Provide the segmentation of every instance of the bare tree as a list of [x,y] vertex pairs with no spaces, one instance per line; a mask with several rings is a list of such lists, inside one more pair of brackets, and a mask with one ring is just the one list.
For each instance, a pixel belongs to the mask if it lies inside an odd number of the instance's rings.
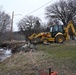
[[65,0],[60,0],[60,2],[56,3],[54,3],[54,4],[47,7],[46,8],[46,17],[50,19],[50,18],[55,19],[56,18],[61,21],[64,25],[67,25],[68,22],[76,17],[76,0],[71,0],[63,1]]
[[9,30],[10,30],[9,26],[10,27],[11,20],[9,15],[2,11],[0,11],[0,40],[4,40],[6,38],[4,34]]
[[18,22],[18,27],[21,32],[25,35],[26,40],[28,40],[28,36],[32,34],[31,30],[33,29],[37,29],[40,25],[39,21],[41,20],[37,17],[31,16],[26,16]]

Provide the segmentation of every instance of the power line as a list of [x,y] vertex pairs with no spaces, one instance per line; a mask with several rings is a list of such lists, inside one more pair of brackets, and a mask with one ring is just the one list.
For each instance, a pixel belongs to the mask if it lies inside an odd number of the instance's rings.
[[34,3],[36,4],[31,7],[31,8],[36,7],[34,6],[38,5],[44,1],[46,0],[40,0],[40,2]]
[[40,9],[46,5],[53,1],[54,0],[50,1],[47,3],[43,5],[31,12],[26,15],[28,15]]

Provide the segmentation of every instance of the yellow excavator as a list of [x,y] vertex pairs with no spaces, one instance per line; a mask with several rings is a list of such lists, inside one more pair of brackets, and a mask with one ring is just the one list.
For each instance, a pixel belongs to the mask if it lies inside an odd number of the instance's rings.
[[30,37],[29,35],[29,40],[34,43],[42,42],[45,43],[51,42],[62,43],[67,40],[68,40],[70,36],[69,32],[69,28],[74,36],[75,35],[76,35],[74,24],[72,20],[70,21],[69,22],[66,26],[65,28],[63,25],[56,25],[50,26],[49,31],[50,32],[42,32],[38,34],[33,33]]

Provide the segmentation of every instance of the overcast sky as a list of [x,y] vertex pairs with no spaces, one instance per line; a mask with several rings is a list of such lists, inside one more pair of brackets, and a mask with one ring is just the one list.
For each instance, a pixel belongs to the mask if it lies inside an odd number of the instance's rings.
[[[14,22],[13,29],[15,32],[17,29],[17,24],[16,23],[22,18],[26,15],[33,15],[38,17],[44,21],[46,20],[44,20],[45,16],[44,13],[45,15],[45,7],[46,7],[57,1],[58,0],[0,0],[0,4],[1,8],[0,9],[2,8],[2,10],[3,10],[11,16],[13,11],[14,11],[14,16],[15,14],[14,18]],[[44,7],[44,5],[45,5],[45,6]],[[41,8],[40,9],[40,7],[41,7]],[[35,10],[36,10],[36,11],[35,12]]]

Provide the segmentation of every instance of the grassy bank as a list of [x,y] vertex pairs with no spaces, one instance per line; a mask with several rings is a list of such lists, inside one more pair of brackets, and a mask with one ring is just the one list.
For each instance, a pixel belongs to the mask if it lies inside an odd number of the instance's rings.
[[51,67],[53,71],[54,70],[56,71],[60,74],[58,75],[76,75],[76,42],[66,42],[63,44],[53,44],[55,43],[48,45],[38,45],[38,50],[37,50],[34,52],[25,52],[27,53],[22,52],[12,55],[11,57],[0,63],[0,75],[41,75],[40,72],[40,70],[44,70],[43,69],[47,72],[48,72],[48,68]]
[[75,75],[76,73],[76,65],[75,67],[76,63],[76,44],[74,43],[68,44],[70,43],[65,43],[67,44],[62,44],[60,45],[56,44],[48,45],[47,47],[42,45],[39,46],[41,47],[39,47],[41,51],[45,52],[49,57],[49,58],[47,59],[52,60],[53,65],[51,66],[54,70],[55,68],[59,73],[59,75]]

